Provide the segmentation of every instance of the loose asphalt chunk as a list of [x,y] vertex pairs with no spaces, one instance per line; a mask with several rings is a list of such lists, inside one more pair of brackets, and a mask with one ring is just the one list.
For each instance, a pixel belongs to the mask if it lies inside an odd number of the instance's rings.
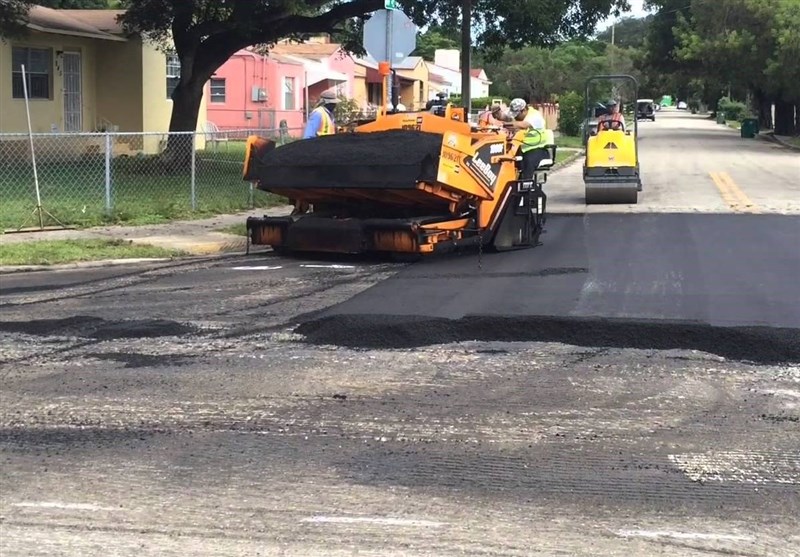
[[325,344],[355,348],[408,348],[465,341],[558,342],[580,346],[669,350],[674,349],[697,350],[732,359],[762,364],[800,363],[800,330],[789,328],[752,327],[722,327],[700,324],[639,320],[538,316],[513,317],[475,316],[453,319],[364,314],[358,315],[333,315],[301,323],[294,331],[305,337],[305,342],[313,344]]

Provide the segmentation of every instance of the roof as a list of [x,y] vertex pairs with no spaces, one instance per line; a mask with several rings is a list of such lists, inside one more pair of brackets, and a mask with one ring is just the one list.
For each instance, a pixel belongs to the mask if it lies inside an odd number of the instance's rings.
[[278,54],[292,55],[316,58],[326,58],[331,56],[337,52],[341,48],[339,44],[333,43],[280,43],[273,46],[270,50]]
[[96,28],[107,33],[121,35],[125,33],[121,23],[117,22],[117,17],[124,14],[125,10],[80,9],[64,9],[58,11],[64,14]]
[[[114,21],[114,18],[121,12],[117,10],[56,10],[33,4],[28,14],[28,21],[27,26],[31,29],[47,33],[86,37],[104,40],[119,41],[124,41],[124,38],[110,32],[112,25],[107,22]],[[107,12],[111,13],[102,22],[100,17],[96,16],[96,23],[101,23],[100,27],[92,23],[92,17],[82,12]],[[120,26],[114,22],[113,27],[121,31]]]
[[370,58],[356,57],[354,60],[355,64],[362,67],[374,69],[378,69],[379,66],[377,62]]
[[244,56],[255,57],[261,59],[262,57],[267,60],[274,61],[278,63],[297,66],[303,66],[302,62],[287,56],[276,54],[270,51],[263,54],[257,51],[252,47],[246,47],[239,50],[230,57],[239,56]]
[[475,69],[471,69],[470,71],[470,75],[473,77],[479,78],[483,70],[482,68],[479,68]]
[[423,61],[422,57],[416,56],[408,56],[400,62],[393,63],[392,66],[393,69],[404,70],[402,69],[410,70],[416,68],[419,63]]
[[434,83],[438,83],[444,85],[452,85],[452,83],[445,78],[445,77],[435,73],[431,72],[429,72],[429,80]]

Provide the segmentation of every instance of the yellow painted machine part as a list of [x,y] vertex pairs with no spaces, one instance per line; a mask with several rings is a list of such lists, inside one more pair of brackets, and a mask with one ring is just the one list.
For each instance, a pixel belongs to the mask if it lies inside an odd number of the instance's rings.
[[636,167],[637,163],[636,157],[635,138],[632,131],[628,134],[620,130],[601,130],[596,135],[588,137],[586,151],[586,166],[592,168],[611,168]]

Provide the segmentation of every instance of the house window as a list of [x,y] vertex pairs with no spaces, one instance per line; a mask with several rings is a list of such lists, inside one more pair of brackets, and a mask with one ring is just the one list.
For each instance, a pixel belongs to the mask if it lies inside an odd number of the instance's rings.
[[52,70],[51,57],[51,49],[16,47],[12,47],[12,84],[13,98],[19,99],[24,98],[24,91],[21,66],[25,65],[26,84],[29,99],[50,99]]
[[166,57],[166,90],[167,98],[172,98],[172,95],[180,80],[181,67],[179,57],[175,54],[168,54]]
[[213,103],[225,103],[226,87],[226,82],[224,78],[210,78],[210,101]]
[[294,77],[284,77],[284,110],[295,110],[295,96]]

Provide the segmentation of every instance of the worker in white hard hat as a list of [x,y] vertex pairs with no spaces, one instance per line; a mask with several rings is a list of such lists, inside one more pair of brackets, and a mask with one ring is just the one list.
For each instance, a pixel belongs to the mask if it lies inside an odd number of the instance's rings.
[[552,131],[547,129],[546,122],[541,112],[521,98],[514,98],[509,104],[508,111],[503,111],[499,105],[492,108],[492,118],[506,122],[514,129],[523,129],[528,131],[524,137],[522,146],[520,150],[522,154],[522,178],[531,179],[542,160],[549,158],[550,154],[544,147],[553,142]]

